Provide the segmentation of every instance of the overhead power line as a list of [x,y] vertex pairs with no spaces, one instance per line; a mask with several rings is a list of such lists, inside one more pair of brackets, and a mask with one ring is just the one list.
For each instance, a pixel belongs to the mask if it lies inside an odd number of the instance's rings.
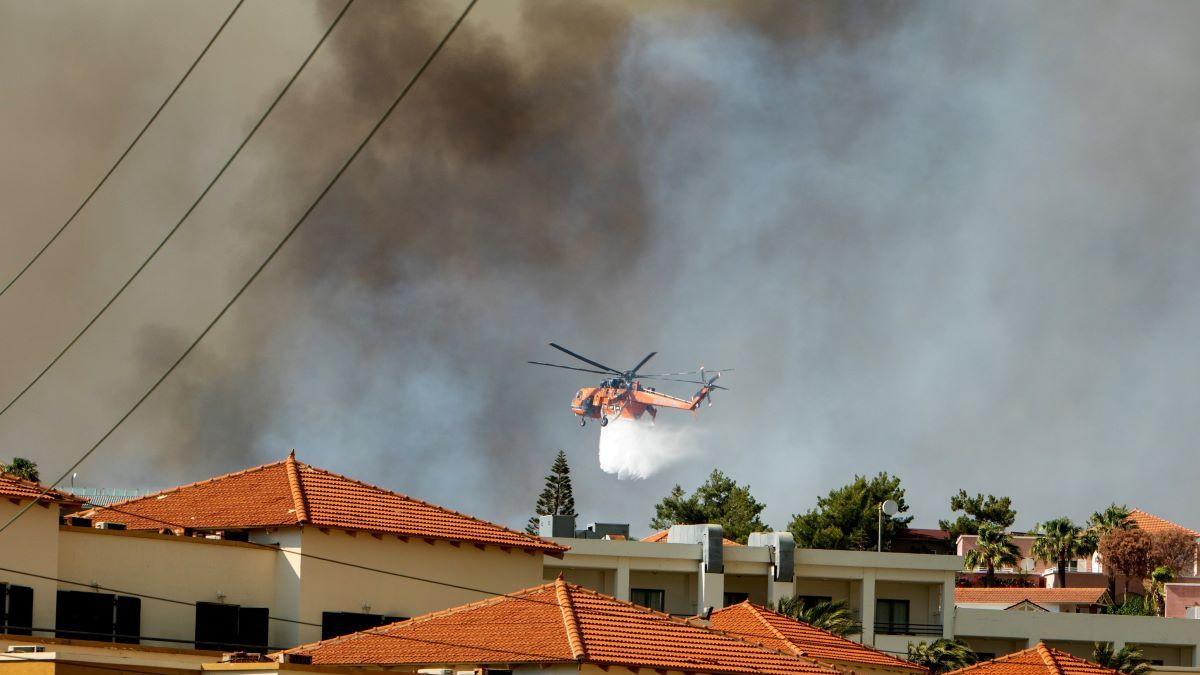
[[0,296],[4,295],[40,258],[46,251],[72,223],[120,165],[169,103],[201,61],[246,0],[238,0],[230,12],[166,97],[141,129],[113,164],[70,216],[24,266],[0,290]]
[[45,376],[88,331],[138,277],[151,261],[173,236],[219,180],[290,89],[316,53],[342,18],[354,0],[348,0],[343,7],[297,69],[222,167],[176,223],[113,295],[44,368],[0,410],[1,417]]
[[[395,98],[385,112],[352,152],[302,215],[280,240],[249,277],[201,332],[180,355],[127,411],[90,447],[52,483],[42,492],[42,497],[63,481],[84,461],[89,457],[139,408],[194,350],[260,275],[316,208],[383,125],[429,67],[465,19],[478,0],[470,0],[463,11]],[[354,0],[349,0],[316,46],[321,44],[340,20]],[[25,513],[35,500],[11,517],[0,529],[0,534]],[[92,325],[117,296],[113,297],[88,325]],[[150,259],[147,259],[121,290],[128,286]],[[69,346],[41,373],[43,374],[71,347]],[[0,413],[1,416],[13,403],[9,403]],[[151,253],[151,257],[163,246],[161,244]],[[84,332],[81,332],[70,344],[74,344]],[[282,96],[283,91],[272,105],[271,110]],[[199,203],[199,198],[189,212]],[[305,63],[313,56],[311,52]],[[244,140],[238,151],[246,144]],[[208,188],[200,195],[202,199]],[[183,222],[182,218],[175,229]],[[314,46],[313,54],[317,50]],[[287,86],[292,85],[290,80]],[[258,122],[261,126],[262,119]]]

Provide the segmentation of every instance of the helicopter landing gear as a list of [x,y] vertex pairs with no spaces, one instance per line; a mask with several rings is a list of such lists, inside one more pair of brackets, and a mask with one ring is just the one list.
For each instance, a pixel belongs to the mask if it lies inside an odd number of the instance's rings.
[[586,426],[586,418],[582,417],[581,416],[579,424],[582,428]]
[[609,421],[607,417],[608,416],[602,416],[600,420],[600,423],[602,427],[606,427],[607,426]]

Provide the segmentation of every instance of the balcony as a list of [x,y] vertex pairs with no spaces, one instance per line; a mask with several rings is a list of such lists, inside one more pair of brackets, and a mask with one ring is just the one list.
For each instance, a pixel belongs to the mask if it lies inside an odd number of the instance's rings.
[[940,624],[929,624],[913,623],[909,622],[901,623],[882,621],[877,621],[874,625],[876,634],[881,635],[901,635],[924,636],[936,636],[941,637],[943,633],[943,626]]

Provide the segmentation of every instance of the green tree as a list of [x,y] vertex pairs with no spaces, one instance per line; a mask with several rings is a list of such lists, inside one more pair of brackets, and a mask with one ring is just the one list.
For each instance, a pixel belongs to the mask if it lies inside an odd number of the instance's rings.
[[1033,533],[1037,536],[1032,548],[1033,556],[1040,561],[1057,564],[1057,575],[1056,586],[1067,587],[1066,571],[1068,562],[1090,554],[1095,550],[1096,544],[1087,531],[1074,524],[1069,518],[1064,517],[1050,520],[1040,525],[1035,526]]
[[1135,646],[1126,645],[1119,650],[1114,652],[1113,643],[1109,642],[1098,642],[1094,644],[1091,660],[1099,665],[1130,675],[1142,675],[1151,670],[1151,664],[1143,655],[1140,649]]
[[[1102,511],[1095,512],[1089,517],[1087,529],[1095,548],[1099,548],[1101,543],[1115,530],[1127,530],[1137,528],[1136,523],[1130,519],[1130,509],[1124,505],[1117,506],[1114,502]],[[1110,595],[1115,598],[1116,594],[1116,572],[1113,565],[1104,559],[1103,552],[1101,558]]]
[[1020,551],[1013,542],[1012,535],[1000,528],[990,524],[984,524],[977,532],[978,538],[973,548],[968,551],[964,557],[964,567],[968,569],[985,568],[984,586],[989,587],[994,584],[996,567],[1016,567],[1020,560]]
[[569,467],[564,450],[559,450],[552,466],[550,475],[545,477],[545,486],[538,499],[535,506],[535,516],[531,517],[527,526],[526,531],[532,534],[537,534],[539,530],[539,517],[543,515],[553,515],[572,516],[576,515]]
[[40,482],[40,476],[37,464],[33,461],[25,458],[18,457],[14,457],[11,463],[7,464],[0,464],[0,472],[7,473],[29,481]]
[[939,527],[949,532],[951,541],[964,534],[971,535],[977,534],[983,525],[992,525],[1002,530],[1010,528],[1016,520],[1016,511],[1011,508],[1011,498],[979,494],[972,497],[961,488],[956,495],[951,496],[950,501],[951,510],[955,512],[963,512],[955,521],[939,520]]
[[655,507],[655,516],[650,523],[650,527],[659,530],[678,524],[720,524],[723,528],[725,537],[744,544],[751,533],[769,530],[759,516],[766,506],[751,495],[749,485],[741,485],[718,470],[714,470],[706,481],[689,497],[678,484]]
[[[908,509],[904,499],[904,490],[900,486],[900,479],[882,472],[874,477],[856,476],[851,484],[830,491],[827,497],[818,497],[817,507],[804,514],[795,514],[788,528],[793,535],[797,546],[808,548],[853,550],[874,550],[876,545],[879,505],[889,499],[896,501],[902,514]],[[912,517],[883,517],[883,542],[885,550],[890,550],[892,540],[906,528]]]
[[916,644],[909,642],[906,659],[929,669],[931,675],[939,675],[975,664],[978,660],[976,654],[963,643],[956,640],[942,638],[931,643],[921,642]]
[[790,598],[781,598],[777,605],[777,610],[781,613],[813,626],[843,637],[863,632],[860,624],[855,618],[854,613],[845,600],[812,602],[800,595]]

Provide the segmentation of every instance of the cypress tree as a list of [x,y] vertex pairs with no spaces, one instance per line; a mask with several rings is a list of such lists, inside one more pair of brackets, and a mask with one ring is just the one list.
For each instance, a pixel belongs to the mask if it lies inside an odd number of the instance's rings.
[[535,510],[535,516],[531,517],[526,529],[530,534],[537,534],[539,527],[539,515],[561,515],[572,516],[576,515],[572,488],[566,456],[564,451],[560,450],[553,463],[550,475],[545,477],[545,486],[536,503]]

